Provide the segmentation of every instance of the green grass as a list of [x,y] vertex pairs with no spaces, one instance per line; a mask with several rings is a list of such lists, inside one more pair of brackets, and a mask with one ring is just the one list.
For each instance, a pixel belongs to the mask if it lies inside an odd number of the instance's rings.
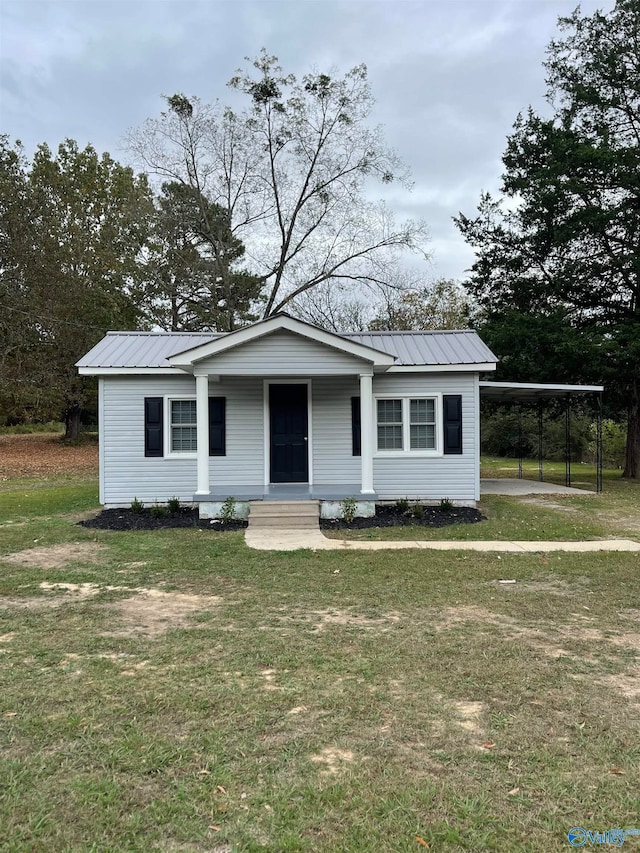
[[[494,540],[575,540],[607,538],[625,538],[640,539],[640,482],[621,479],[619,471],[604,471],[604,493],[577,495],[534,495],[517,497],[493,495],[483,495],[478,507],[488,520],[475,524],[455,524],[440,529],[417,526],[355,530],[324,531],[331,538],[343,538],[365,540],[397,539],[404,540],[427,539]],[[517,475],[517,461],[501,459],[502,468]],[[504,472],[487,466],[481,475],[493,478],[502,476]]]
[[[565,832],[576,824],[592,829],[637,826],[640,809],[640,750],[636,733],[640,696],[640,601],[637,554],[496,554],[401,552],[256,552],[245,548],[242,535],[189,530],[109,534],[76,527],[66,515],[96,503],[95,485],[50,481],[36,491],[13,482],[1,498],[0,555],[0,822],[3,851],[418,851],[417,836],[439,851],[559,851],[569,849]],[[493,505],[503,527],[518,523],[527,508],[506,500]],[[637,513],[637,490],[598,498]],[[10,555],[29,548],[45,548],[28,565]],[[45,589],[41,584],[79,584],[79,590]],[[518,580],[513,587],[498,584],[505,576]]]

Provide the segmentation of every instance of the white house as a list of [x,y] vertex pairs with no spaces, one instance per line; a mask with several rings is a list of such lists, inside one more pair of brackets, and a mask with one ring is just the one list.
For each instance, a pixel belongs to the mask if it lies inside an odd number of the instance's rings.
[[303,498],[368,501],[408,498],[429,501],[449,500],[473,506],[479,498],[479,373],[496,369],[496,358],[474,331],[376,332],[336,335],[281,313],[231,333],[110,332],[77,364],[80,374],[99,377],[100,501],[107,507],[127,507],[135,497],[148,504],[176,497],[182,502],[199,504],[202,516],[209,514],[212,504],[232,495],[238,501]]

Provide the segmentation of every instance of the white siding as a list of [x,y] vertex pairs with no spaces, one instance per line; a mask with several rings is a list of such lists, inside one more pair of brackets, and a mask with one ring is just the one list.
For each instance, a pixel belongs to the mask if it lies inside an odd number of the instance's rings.
[[412,456],[388,458],[374,457],[374,488],[380,499],[397,499],[405,497],[412,499],[439,500],[446,497],[452,500],[476,501],[477,434],[476,426],[475,383],[475,374],[464,374],[448,373],[444,374],[396,374],[375,376],[373,384],[374,395],[384,394],[388,396],[437,393],[462,395],[463,454],[431,457]]
[[359,395],[359,381],[356,377],[350,378],[345,377],[336,379],[314,378],[312,386],[313,412],[313,458],[314,484],[322,485],[359,484],[361,479],[361,458],[352,456],[351,397]]
[[[128,506],[134,497],[146,503],[161,501],[176,496],[183,502],[191,502],[196,489],[196,460],[178,458],[144,458],[144,398],[148,396],[180,395],[195,396],[195,383],[192,377],[170,377],[104,377],[104,396],[103,433],[100,438],[104,470],[103,499],[106,506]],[[257,380],[229,378],[219,383],[210,384],[209,395],[226,397],[226,456],[210,458],[210,483],[218,485],[261,485],[263,481],[264,459],[262,382]]]
[[[176,496],[183,502],[191,502],[196,489],[196,459],[144,458],[144,397],[149,396],[195,396],[195,382],[191,376],[113,376],[102,379],[101,451],[104,479],[102,485],[104,503],[108,506],[128,506],[134,496],[148,504]],[[478,454],[476,375],[472,374],[407,374],[375,375],[373,384],[374,394],[403,395],[437,393],[462,395],[463,431],[463,454],[433,457],[412,456],[374,459],[374,487],[380,499],[390,500],[405,497],[428,500],[452,499],[470,501],[476,499]],[[262,378],[223,377],[221,383],[210,383],[210,396],[226,396],[226,456],[210,459],[210,481],[212,488],[228,486],[231,495],[235,486],[262,486],[264,479],[264,403]],[[313,478],[316,485],[347,485],[360,483],[361,458],[352,456],[351,397],[359,395],[359,382],[355,371],[350,377],[314,377],[312,384]]]
[[370,369],[370,363],[301,336],[287,332],[276,332],[232,349],[197,363],[197,367],[203,367],[214,373],[264,377],[281,376],[298,376],[302,378],[320,375],[336,375],[348,373],[356,374],[361,368]]

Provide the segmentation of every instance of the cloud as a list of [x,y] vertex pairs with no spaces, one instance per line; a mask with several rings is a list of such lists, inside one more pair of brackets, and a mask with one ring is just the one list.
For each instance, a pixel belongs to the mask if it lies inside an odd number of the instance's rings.
[[[407,195],[393,186],[384,194],[399,216],[425,218],[431,231],[434,270],[440,275],[459,276],[469,265],[470,254],[450,220],[460,210],[472,214],[481,190],[498,187],[501,155],[516,114],[530,105],[544,110],[544,50],[556,31],[557,15],[570,13],[577,0],[460,0],[444,3],[433,0],[324,0],[310,3],[281,0],[236,0],[222,3],[209,0],[123,0],[80,2],[76,0],[4,0],[0,7],[0,104],[4,132],[24,141],[28,151],[44,140],[54,147],[67,136],[125,159],[120,143],[126,131],[162,109],[161,95],[182,91],[210,100],[231,97],[225,85],[232,73],[263,46],[279,56],[284,69],[301,75],[314,66],[324,70],[335,66],[342,72],[365,61],[377,103],[371,120],[384,126],[385,137],[414,171],[415,190]],[[613,3],[588,0],[581,5],[585,13]]]

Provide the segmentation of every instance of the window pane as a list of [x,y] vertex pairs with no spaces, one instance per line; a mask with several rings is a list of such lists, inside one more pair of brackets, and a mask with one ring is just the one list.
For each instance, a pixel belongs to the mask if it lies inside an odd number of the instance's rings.
[[402,423],[402,400],[377,400],[378,423]]
[[410,449],[435,449],[435,425],[410,425]]
[[172,427],[171,436],[171,447],[172,451],[181,452],[195,452],[197,449],[197,432],[196,427],[190,426],[186,427],[181,426],[177,427]]
[[175,401],[172,401],[172,424],[188,424],[192,425],[196,423],[196,402],[193,400],[179,400]]
[[432,399],[415,399],[410,401],[410,423],[415,424],[435,423],[435,401]]
[[377,429],[378,431],[378,450],[388,450],[397,449],[402,450],[402,425],[397,425],[389,426],[379,425]]

